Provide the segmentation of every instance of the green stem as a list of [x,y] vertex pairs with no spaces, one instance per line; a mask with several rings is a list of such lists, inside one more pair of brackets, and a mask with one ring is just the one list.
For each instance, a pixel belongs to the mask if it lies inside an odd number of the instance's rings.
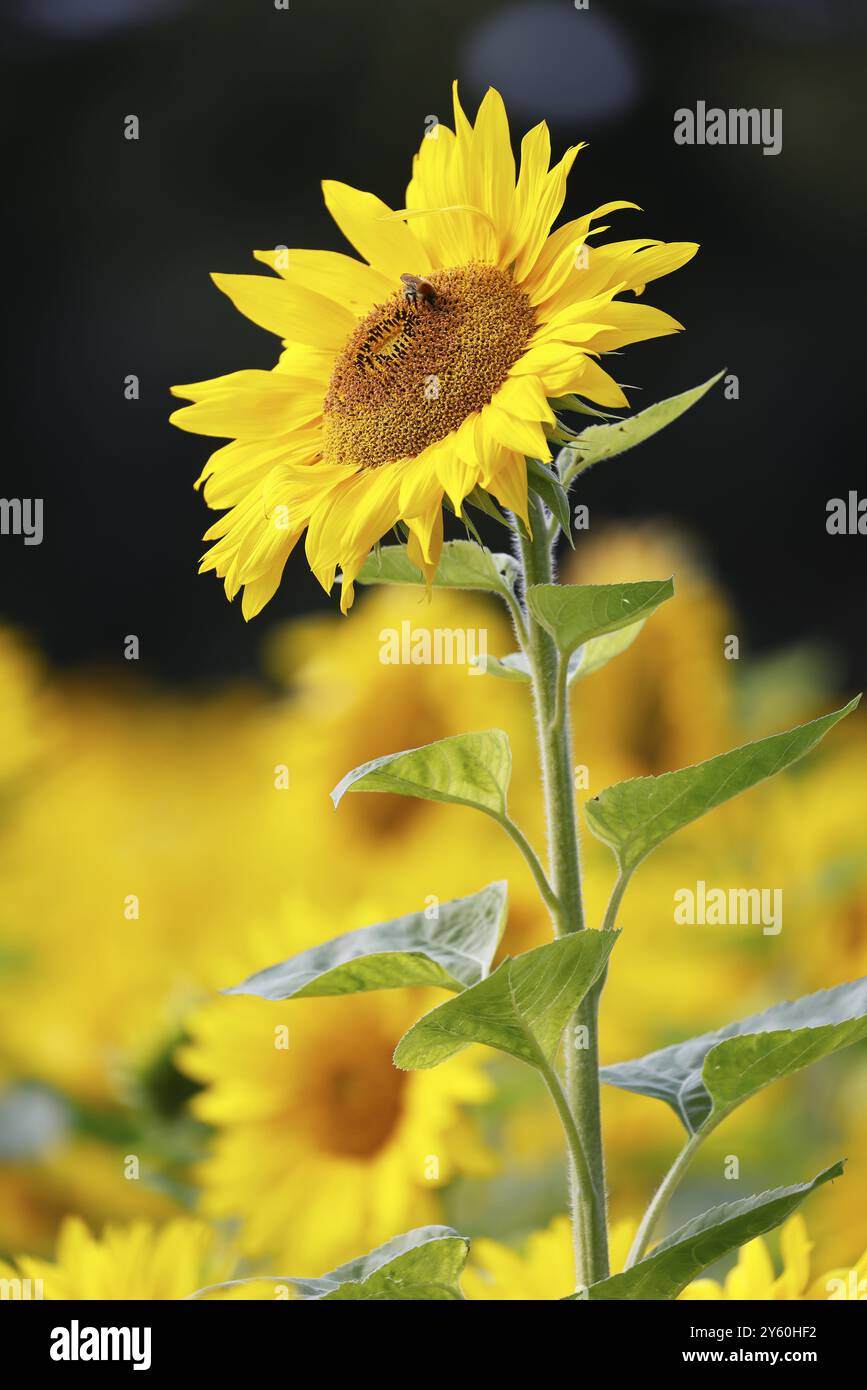
[[629,1269],[642,1258],[649,1245],[659,1220],[666,1208],[674,1192],[685,1174],[704,1135],[693,1134],[681,1151],[660,1185],[646,1210],[627,1258],[625,1269]]
[[511,591],[505,588],[501,591],[501,596],[509,609],[518,642],[522,650],[526,649],[527,641],[527,632],[522,609],[519,603]]
[[602,925],[602,930],[613,930],[616,924],[617,915],[621,901],[629,882],[631,874],[620,872],[611,894]]
[[552,727],[557,732],[562,726],[566,717],[568,706],[568,690],[569,658],[560,655],[558,662],[554,711],[551,719]]
[[506,815],[500,815],[490,812],[491,816],[505,831],[516,845],[528,864],[540,893],[550,913],[555,916],[559,909],[558,900],[549,882],[539,859],[526,837],[517,825]]
[[[532,669],[541,766],[543,774],[548,837],[549,873],[558,905],[552,915],[557,936],[584,929],[577,819],[575,807],[571,734],[567,703],[565,699],[561,718],[555,718],[560,657],[553,640],[528,612],[528,654]],[[586,1172],[583,1176],[572,1154],[570,1171],[577,1278],[580,1285],[588,1285],[608,1276],[607,1220],[599,1090],[598,1005],[601,986],[597,984],[572,1017],[566,1031],[566,1098],[586,1155]],[[519,539],[525,586],[554,582],[553,536],[540,505],[531,497],[532,539]],[[587,1040],[586,1047],[576,1047],[578,1036]]]
[[[594,1180],[583,1144],[581,1135],[559,1076],[554,1068],[548,1066],[543,1057],[537,1064],[560,1117],[570,1157],[570,1162],[581,1190],[592,1190]],[[580,1204],[572,1210],[576,1233],[576,1253],[579,1246],[583,1250],[590,1247],[592,1240],[592,1231],[589,1219],[589,1210],[586,1205]],[[576,1272],[579,1285],[587,1287],[583,1269],[577,1267]]]

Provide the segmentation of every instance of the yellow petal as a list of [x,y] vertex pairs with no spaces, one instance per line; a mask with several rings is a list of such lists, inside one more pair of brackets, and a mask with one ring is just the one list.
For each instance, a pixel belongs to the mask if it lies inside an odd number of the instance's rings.
[[538,306],[543,314],[548,302],[560,289],[572,270],[579,265],[578,250],[583,250],[588,258],[592,250],[586,243],[593,222],[613,211],[627,209],[638,210],[635,204],[623,201],[616,201],[602,205],[583,217],[568,223],[548,236],[534,266],[524,281],[524,289],[533,304]]
[[626,408],[629,403],[621,388],[591,357],[579,356],[573,367],[565,369],[561,375],[552,373],[545,378],[545,388],[549,394],[556,396],[573,392],[603,406]]
[[783,1262],[783,1271],[775,1286],[777,1297],[787,1300],[798,1299],[808,1285],[810,1267],[810,1256],[813,1246],[809,1238],[805,1221],[801,1213],[797,1212],[783,1224],[780,1236],[780,1245]]
[[481,201],[480,206],[489,213],[500,233],[510,224],[515,190],[515,163],[510,140],[507,113],[500,93],[489,87],[478,110],[474,129],[473,154],[476,182]]
[[544,391],[540,383],[534,376],[508,376],[496,393],[492,403],[516,418],[525,419],[531,422],[541,422],[553,426],[555,422],[555,416],[549,405]]
[[603,310],[605,326],[583,325],[584,329],[594,330],[581,339],[596,351],[612,351],[630,344],[683,331],[683,325],[666,313],[652,306],[625,301],[616,301]]
[[277,250],[254,251],[255,258],[272,268],[287,282],[304,287],[350,308],[358,315],[366,314],[372,305],[388,297],[396,288],[389,279],[364,262],[338,252],[281,248]]
[[511,262],[530,235],[534,222],[537,208],[548,173],[551,152],[550,135],[547,124],[543,120],[522,138],[520,167],[516,187],[514,205],[514,223],[505,252],[505,258]]
[[551,454],[541,423],[517,419],[502,409],[494,402],[485,407],[481,413],[484,430],[494,439],[510,450],[545,461],[550,460]]
[[170,421],[181,429],[210,436],[260,439],[287,434],[321,415],[322,402],[318,387],[274,372],[248,370],[233,373],[209,382],[173,387],[173,394],[194,399],[196,403],[173,412]]
[[437,478],[448,496],[456,512],[460,512],[464,499],[476,484],[478,477],[477,469],[469,463],[459,453],[453,436],[448,436],[437,445],[433,455]]
[[543,382],[547,373],[561,371],[573,354],[569,346],[560,341],[542,341],[528,349],[510,370],[510,377],[517,377],[528,375],[536,377]]
[[725,1291],[727,1298],[752,1300],[768,1298],[774,1279],[774,1268],[768,1248],[762,1237],[757,1237],[741,1247],[737,1264],[728,1274],[725,1281]]
[[466,200],[458,169],[459,160],[454,133],[441,123],[435,129],[435,134],[424,138],[413,162],[413,175],[406,191],[406,207],[409,212],[440,209],[436,218],[422,217],[414,219],[413,231],[424,247],[432,268],[461,265],[477,258],[476,240],[472,222],[472,214],[444,210],[462,206]]
[[397,464],[388,464],[376,469],[363,470],[332,491],[313,510],[308,528],[306,550],[311,568],[324,587],[329,588],[336,566],[340,566],[350,583],[354,580],[373,544],[390,531],[399,518],[398,500],[403,471]]
[[508,460],[492,477],[486,488],[503,507],[520,517],[529,530],[527,466],[523,455],[514,454],[509,456]]
[[402,478],[399,494],[399,509],[402,520],[420,516],[428,511],[436,498],[437,504],[441,501],[443,489],[437,478],[433,458],[437,445],[433,445],[421,454],[407,462]]
[[286,563],[301,534],[300,530],[288,539],[285,552],[272,566],[256,579],[245,582],[242,598],[242,613],[245,620],[249,621],[263,609],[273,596],[279,586]]
[[345,307],[300,285],[291,285],[284,280],[261,275],[213,274],[211,278],[220,290],[225,293],[239,311],[258,325],[283,338],[338,352],[355,326],[355,316]]
[[574,322],[596,320],[605,322],[605,312],[618,291],[622,286],[618,284],[588,299],[576,295],[563,307],[552,314],[545,316],[532,339],[534,343],[557,337],[559,329]]
[[262,483],[267,475],[278,462],[312,464],[318,448],[318,437],[314,435],[297,442],[294,434],[272,440],[236,440],[222,447],[211,455],[195,485],[198,489],[204,485],[204,496],[208,505],[215,509],[229,508],[239,502],[250,489]]
[[683,1290],[679,1297],[680,1301],[717,1301],[726,1298],[722,1288],[716,1281],[709,1279],[695,1280]]
[[410,533],[408,545],[408,558],[424,573],[429,585],[434,578],[439,561],[443,540],[443,517],[441,501],[437,501],[426,516],[418,516],[407,521]]
[[344,235],[366,260],[392,284],[395,290],[400,289],[400,277],[402,273],[425,274],[431,267],[422,245],[411,229],[402,222],[385,220],[393,211],[376,196],[336,181],[326,180],[322,186],[327,208]]
[[670,243],[657,246],[640,253],[633,258],[628,285],[637,294],[641,293],[648,282],[669,274],[680,268],[695,256],[699,248],[697,243]]
[[551,227],[561,210],[565,196],[568,175],[582,145],[569,148],[562,160],[550,171],[545,180],[535,209],[528,209],[528,216],[525,222],[527,232],[515,258],[515,279],[520,284],[532,270],[548,236]]
[[652,239],[644,238],[595,246],[589,249],[587,266],[575,266],[556,294],[545,303],[544,312],[550,317],[577,300],[595,296],[615,286],[619,289],[637,291],[650,281],[677,269],[691,259],[698,249],[695,243],[661,243]]

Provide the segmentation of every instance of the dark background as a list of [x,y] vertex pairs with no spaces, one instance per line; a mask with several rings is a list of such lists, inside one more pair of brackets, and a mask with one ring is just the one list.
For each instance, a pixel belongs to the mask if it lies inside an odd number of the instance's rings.
[[[255,272],[251,249],[279,244],[347,249],[322,204],[318,180],[330,176],[370,190],[399,207],[428,113],[450,124],[450,80],[458,75],[470,114],[489,82],[503,91],[516,137],[542,117],[551,123],[556,155],[578,138],[590,141],[573,171],[564,216],[575,216],[611,198],[631,198],[646,212],[616,214],[610,236],[699,240],[703,249],[690,267],[650,286],[646,297],[686,323],[687,334],[628,350],[616,374],[643,387],[631,397],[636,408],[698,383],[724,365],[740,378],[740,400],[726,403],[720,391],[647,446],[589,474],[580,492],[595,525],[602,519],[665,516],[697,533],[741,613],[741,641],[760,651],[801,639],[826,641],[843,656],[847,681],[863,680],[867,666],[862,640],[866,537],[826,535],[826,501],[863,486],[862,323],[867,210],[864,193],[865,6],[852,0],[592,0],[586,12],[566,0],[509,3],[505,0],[290,0],[287,12],[266,0],[1,0],[5,220],[15,242],[3,265],[8,344],[1,495],[45,498],[45,540],[40,548],[0,536],[0,611],[66,665],[118,657],[126,633],[142,636],[142,664],[154,677],[193,682],[256,670],[261,637],[287,615],[329,604],[295,552],[278,596],[249,629],[213,577],[196,577],[201,534],[213,518],[191,486],[213,444],[169,427],[169,385],[274,362],[278,341],[241,318],[209,282],[208,271]],[[678,147],[673,142],[673,112],[702,98],[710,106],[782,107],[783,151],[771,158],[758,147]],[[141,376],[141,400],[124,400],[126,374]],[[124,116],[140,117],[140,141],[124,140]]]

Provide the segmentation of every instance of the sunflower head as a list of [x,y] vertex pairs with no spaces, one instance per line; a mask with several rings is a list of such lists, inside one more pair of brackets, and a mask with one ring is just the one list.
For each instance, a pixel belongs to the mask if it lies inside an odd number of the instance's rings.
[[416,456],[457,430],[469,416],[487,406],[525,349],[536,323],[532,305],[508,274],[494,266],[478,263],[434,272],[424,282],[434,293],[424,296],[404,291],[370,310],[336,360],[324,404],[323,451],[327,459],[371,468]]
[[215,542],[201,564],[221,576],[230,599],[243,587],[244,617],[258,613],[276,591],[288,556],[305,532],[308,562],[327,592],[342,571],[342,609],[352,605],[354,582],[374,544],[400,524],[413,562],[432,580],[442,546],[444,505],[459,515],[469,495],[479,488],[527,523],[527,457],[550,460],[549,436],[556,424],[549,400],[572,393],[609,408],[628,404],[622,390],[598,363],[602,353],[680,329],[677,322],[657,309],[619,297],[679,267],[695,253],[696,245],[640,239],[596,245],[600,217],[635,204],[614,201],[550,231],[562,208],[577,145],[552,166],[549,131],[543,122],[524,136],[517,168],[502,98],[491,88],[471,125],[454,90],[454,130],[440,123],[436,140],[422,139],[402,209],[394,211],[373,195],[330,180],[323,185],[327,208],[361,259],[331,251],[287,250],[254,253],[276,276],[216,275],[214,280],[241,312],[282,339],[282,352],[272,371],[244,371],[172,389],[191,403],[171,416],[181,428],[230,440],[211,456],[199,480],[209,505],[225,512],[205,536]]

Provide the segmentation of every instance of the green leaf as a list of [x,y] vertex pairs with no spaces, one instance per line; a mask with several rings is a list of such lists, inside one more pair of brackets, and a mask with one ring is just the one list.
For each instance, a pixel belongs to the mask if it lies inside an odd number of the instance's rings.
[[503,962],[491,976],[422,1017],[401,1039],[394,1054],[395,1065],[403,1069],[431,1068],[473,1043],[483,1043],[536,1066],[553,1062],[566,1021],[604,970],[617,933],[582,930]]
[[495,677],[513,682],[530,683],[532,679],[529,662],[523,651],[498,658],[487,654],[483,657],[477,656],[472,657],[470,664]]
[[507,735],[502,730],[492,730],[454,736],[419,748],[380,757],[362,765],[346,775],[330,794],[336,807],[346,792],[385,792],[474,807],[497,817],[505,817],[507,792],[511,774],[511,751]]
[[393,920],[352,931],[258,972],[224,993],[253,995],[272,1000],[341,994],[418,985],[433,985],[458,992],[486,978],[506,921],[507,886],[503,881],[493,883],[476,894],[442,904],[434,921],[422,910]]
[[480,550],[485,550],[481,536],[469,511],[466,506],[462,506],[458,514],[460,520],[463,524],[471,541],[475,543]]
[[[469,1248],[469,1241],[446,1226],[430,1226],[416,1229],[394,1238],[368,1254],[350,1261],[319,1278],[303,1279],[268,1276],[267,1282],[291,1287],[295,1301],[451,1301],[464,1299],[458,1283]],[[191,1297],[201,1297],[211,1292],[263,1281],[263,1276],[254,1276],[250,1279],[230,1281],[200,1290]]]
[[661,1243],[646,1257],[628,1270],[590,1286],[586,1296],[591,1301],[624,1300],[674,1300],[703,1269],[747,1242],[770,1231],[786,1220],[815,1188],[842,1175],[844,1162],[839,1161],[808,1182],[781,1188],[718,1206],[691,1220]]
[[591,426],[582,432],[575,444],[567,445],[558,455],[558,466],[564,484],[567,488],[574,478],[602,460],[615,456],[638,445],[678,418],[701,399],[723,376],[722,370],[704,383],[678,395],[653,405],[634,415],[608,424]]
[[[568,671],[568,684],[570,685],[595,673],[628,648],[636,640],[646,621],[642,619],[618,630],[590,640],[575,650],[569,658]],[[471,658],[471,664],[498,678],[514,682],[531,683],[532,677],[529,660],[522,651],[499,658],[487,654],[484,658],[476,656]]]
[[556,412],[563,410],[570,412],[583,414],[605,420],[619,419],[620,417],[610,412],[593,407],[574,394],[549,399],[549,406]]
[[527,467],[528,489],[540,498],[554,516],[565,534],[574,548],[571,536],[571,516],[569,500],[557,474],[535,459],[527,458]]
[[636,640],[644,626],[645,618],[622,628],[593,639],[577,649],[570,659],[568,680],[570,685],[595,673],[627,649]]
[[[502,592],[511,591],[518,573],[517,563],[510,555],[494,553],[472,541],[455,539],[443,545],[437,570],[433,580],[433,587]],[[355,582],[368,585],[410,585],[425,586],[425,575],[410,561],[406,545],[382,546],[378,556],[373,554],[369,556]]]
[[671,579],[634,583],[602,585],[575,585],[543,584],[530,587],[527,593],[527,602],[535,618],[553,637],[561,653],[569,655],[593,639],[617,632],[648,616],[662,603],[673,595],[673,584]]
[[616,784],[585,803],[585,815],[593,833],[613,849],[623,875],[630,873],[650,852],[673,833],[743,791],[780,772],[813,749],[837,722],[859,704],[859,695],[844,708],[793,729],[753,742],[694,766],[657,776],[642,777]]
[[867,977],[789,1002],[785,1002],[711,1032],[659,1050],[638,1059],[602,1068],[601,1079],[612,1086],[664,1100],[672,1107],[690,1134],[716,1125],[725,1115],[765,1086],[867,1037]]
[[[515,528],[509,518],[498,505],[492,496],[478,484],[466,497],[465,503],[473,506],[514,532]],[[501,554],[497,559],[504,561],[510,557]]]
[[452,1301],[464,1299],[458,1283],[469,1249],[469,1241],[446,1226],[431,1226],[417,1229],[391,1240],[367,1255],[339,1267],[317,1284],[329,1283],[338,1285],[314,1296],[326,1301]]

